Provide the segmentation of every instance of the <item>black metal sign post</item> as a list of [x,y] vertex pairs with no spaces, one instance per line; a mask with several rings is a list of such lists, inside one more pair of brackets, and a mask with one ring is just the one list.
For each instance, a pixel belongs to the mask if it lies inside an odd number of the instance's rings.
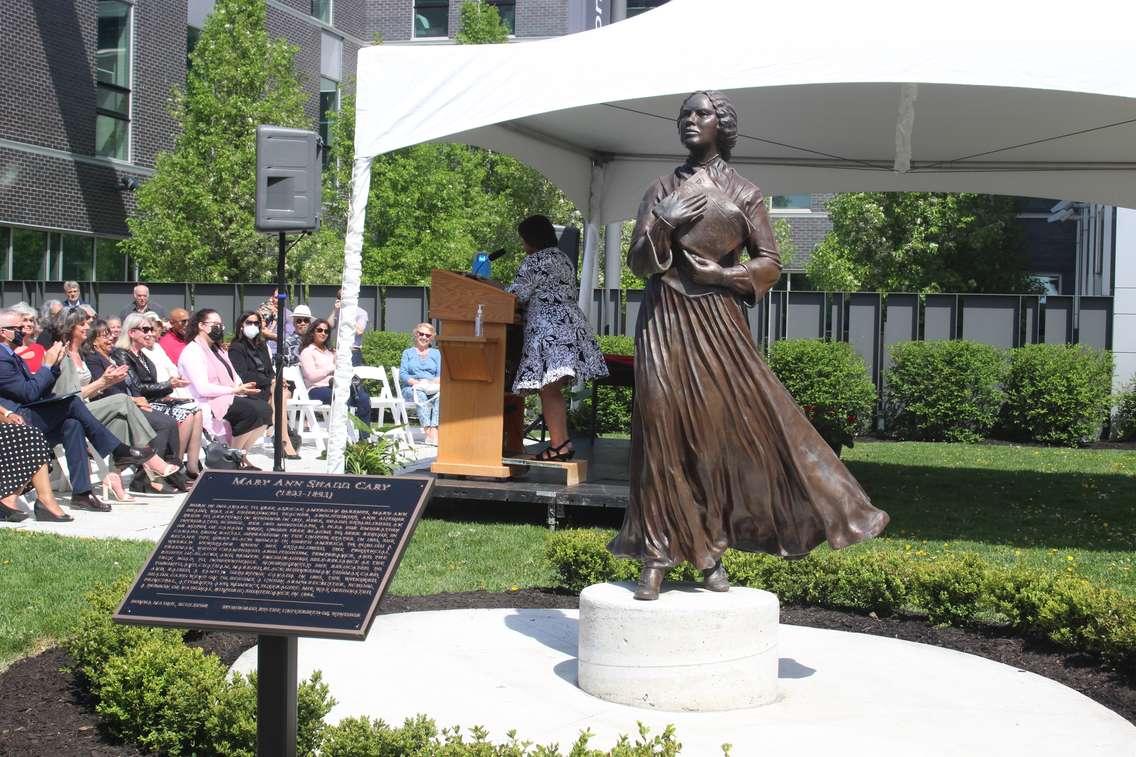
[[200,477],[114,615],[114,621],[136,624],[225,630],[258,633],[258,756],[267,757],[296,756],[298,636],[364,640],[431,492],[434,480],[422,477],[391,477],[208,470]]
[[286,415],[284,405],[284,385],[283,372],[286,353],[285,345],[286,279],[285,263],[286,255],[286,232],[280,231],[278,239],[276,325],[276,351],[274,396],[273,400],[274,412],[274,472],[284,472],[283,455],[283,438]]
[[257,757],[297,757],[298,688],[297,656],[298,640],[296,636],[259,635],[257,656],[258,664],[257,697]]

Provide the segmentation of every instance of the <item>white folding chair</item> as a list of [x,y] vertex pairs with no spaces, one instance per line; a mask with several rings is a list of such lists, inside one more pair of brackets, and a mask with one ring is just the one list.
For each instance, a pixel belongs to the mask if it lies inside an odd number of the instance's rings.
[[287,403],[288,425],[301,437],[301,444],[308,440],[312,440],[318,451],[323,451],[329,436],[328,430],[330,423],[330,406],[309,397],[299,366],[286,366],[283,371],[283,380],[294,382],[295,389]]
[[409,413],[412,411],[417,420],[417,405],[412,402],[407,402],[403,394],[399,366],[392,366],[390,369],[392,380],[393,393],[401,400],[401,419],[403,423],[409,425]]
[[406,412],[406,403],[399,390],[393,388],[389,381],[384,368],[372,366],[356,366],[353,374],[362,380],[379,382],[380,390],[377,396],[372,395],[370,400],[372,409],[378,410],[379,424],[385,423],[386,411],[390,411],[392,422],[397,428],[398,432],[396,436],[400,437],[408,444],[413,446],[414,442]]

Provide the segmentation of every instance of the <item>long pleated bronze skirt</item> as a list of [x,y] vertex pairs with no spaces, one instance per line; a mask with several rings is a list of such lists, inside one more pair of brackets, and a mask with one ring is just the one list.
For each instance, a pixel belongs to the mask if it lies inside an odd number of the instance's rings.
[[685,560],[704,570],[712,567],[728,547],[789,557],[802,556],[824,541],[837,549],[880,534],[889,516],[871,504],[865,492],[813,427],[759,354],[750,335],[743,303],[726,291],[690,299],[653,276],[648,285],[636,330],[635,383],[630,466],[630,501],[621,530],[608,546],[615,555],[641,560],[644,567],[669,567]]

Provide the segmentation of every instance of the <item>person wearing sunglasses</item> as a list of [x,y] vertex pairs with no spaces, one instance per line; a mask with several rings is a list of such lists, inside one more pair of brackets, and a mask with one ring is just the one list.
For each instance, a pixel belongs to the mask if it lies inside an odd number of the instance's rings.
[[[162,423],[172,423],[176,428],[174,439],[176,443],[168,460],[180,466],[185,461],[180,483],[197,478],[200,472],[199,464],[201,452],[203,418],[199,407],[195,401],[181,401],[174,393],[179,389],[183,389],[188,382],[176,375],[166,378],[161,375],[157,366],[148,353],[153,346],[157,329],[152,318],[138,314],[130,314],[124,322],[122,332],[110,356],[113,361],[128,368],[126,386],[139,404],[147,406],[151,413],[163,416]],[[132,489],[144,491],[141,486]]]
[[[303,379],[308,389],[308,397],[330,405],[332,395],[332,380],[335,370],[335,353],[329,346],[332,325],[325,319],[319,319],[314,321],[303,338],[299,362]],[[361,383],[353,381],[347,404],[355,408],[356,415],[369,425],[371,417],[370,397]]]
[[299,354],[302,347],[301,343],[310,326],[312,319],[312,312],[308,305],[300,304],[291,314],[291,332],[285,335],[285,366],[299,366]]
[[434,330],[431,324],[425,322],[417,325],[413,332],[413,345],[402,352],[399,373],[403,397],[408,402],[413,402],[417,408],[417,416],[424,432],[424,442],[429,445],[438,445],[438,440],[441,358],[439,350],[433,347]]
[[[228,355],[232,364],[242,381],[254,383],[260,391],[260,396],[268,400],[270,407],[274,405],[275,395],[274,391],[275,375],[272,359],[263,334],[264,324],[260,310],[253,312],[246,312],[239,318],[237,333],[229,345]],[[275,423],[286,423],[285,409],[291,393],[284,387],[284,403],[281,408],[274,408],[273,417]],[[285,433],[283,437],[283,454],[288,459],[300,459],[290,440],[289,434]]]
[[[208,427],[214,435],[224,438],[232,436],[231,448],[246,452],[264,433],[271,422],[271,409],[254,382],[242,381],[223,347],[225,328],[223,320],[217,311],[206,308],[197,311],[190,320],[188,332],[196,336],[183,350],[178,363],[178,373],[188,381],[187,387],[194,399],[204,406],[208,406],[211,416]],[[241,467],[251,469],[255,468],[242,457]]]

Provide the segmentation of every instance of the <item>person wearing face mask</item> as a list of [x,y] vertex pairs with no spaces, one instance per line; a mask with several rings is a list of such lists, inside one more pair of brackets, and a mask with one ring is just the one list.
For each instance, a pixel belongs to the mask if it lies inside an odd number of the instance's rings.
[[[246,451],[262,436],[271,422],[271,410],[254,381],[243,381],[222,347],[225,332],[223,320],[217,311],[206,308],[195,312],[189,322],[188,333],[194,337],[183,349],[178,362],[178,373],[188,381],[187,387],[192,397],[209,410],[211,418],[207,426],[215,435],[223,437],[228,435],[225,423],[231,430],[233,448]],[[255,468],[243,459],[242,467]]]
[[[230,360],[242,381],[255,383],[262,396],[268,400],[270,407],[274,404],[274,390],[275,378],[272,360],[263,335],[263,323],[261,313],[257,312],[245,312],[238,321],[239,331],[230,344],[228,354]],[[284,456],[288,459],[300,459],[286,432],[283,437]],[[284,399],[285,405],[272,414],[276,423],[284,422],[283,410],[290,396],[285,386]]]

